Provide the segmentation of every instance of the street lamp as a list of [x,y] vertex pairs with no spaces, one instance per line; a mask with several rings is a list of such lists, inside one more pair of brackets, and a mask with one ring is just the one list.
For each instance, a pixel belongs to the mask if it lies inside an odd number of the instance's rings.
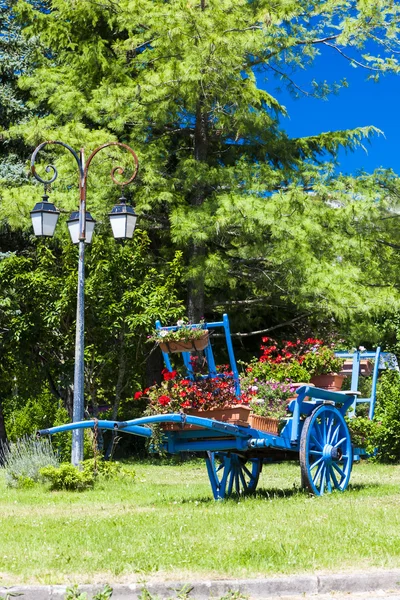
[[[53,237],[60,211],[53,204],[48,201],[47,190],[49,185],[55,181],[58,175],[57,169],[52,165],[46,166],[46,172],[53,171],[53,175],[48,181],[44,180],[36,173],[35,162],[38,152],[46,145],[59,145],[67,149],[74,157],[78,165],[79,175],[80,200],[79,211],[73,212],[67,222],[72,242],[79,245],[76,327],[74,379],[73,422],[82,421],[84,416],[84,259],[85,243],[91,243],[95,222],[90,213],[86,211],[86,193],[88,169],[93,158],[100,150],[110,146],[116,146],[126,149],[134,159],[134,172],[128,181],[122,183],[117,181],[114,176],[116,172],[123,174],[125,170],[121,167],[114,167],[111,172],[111,178],[115,184],[120,185],[122,189],[133,181],[137,174],[138,168],[138,160],[136,154],[128,145],[118,142],[109,142],[95,149],[85,163],[83,147],[78,153],[68,145],[60,141],[44,141],[34,151],[31,158],[31,171],[35,178],[45,186],[45,192],[41,202],[38,202],[30,213],[35,235]],[[113,231],[114,237],[120,239],[132,238],[136,223],[137,216],[131,206],[126,205],[126,200],[122,193],[120,203],[114,207],[109,215]],[[72,446],[71,463],[77,466],[83,459],[83,429],[75,429],[72,433]]]

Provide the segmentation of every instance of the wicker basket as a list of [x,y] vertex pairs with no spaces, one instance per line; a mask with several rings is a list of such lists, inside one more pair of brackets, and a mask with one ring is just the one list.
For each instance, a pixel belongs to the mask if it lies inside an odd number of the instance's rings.
[[275,418],[257,415],[255,414],[250,414],[249,419],[249,423],[250,427],[266,432],[273,434],[278,434],[279,420]]
[[209,341],[209,331],[204,331],[203,335],[199,338],[194,339],[186,341],[173,341],[159,342],[159,345],[162,351],[166,353],[172,353],[198,351],[205,349],[208,345]]

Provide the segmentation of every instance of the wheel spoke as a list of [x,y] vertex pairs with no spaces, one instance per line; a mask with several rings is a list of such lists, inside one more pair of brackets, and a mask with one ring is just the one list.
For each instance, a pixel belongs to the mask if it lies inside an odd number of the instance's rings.
[[[347,487],[352,465],[351,440],[347,425],[340,410],[333,405],[325,405],[321,404],[314,409],[310,416],[306,418],[302,431],[300,443],[300,460],[302,475],[302,482],[313,492],[318,495],[330,493],[336,489],[343,490]],[[340,455],[340,460],[333,460],[332,454]],[[346,454],[341,455],[339,448]],[[331,454],[329,449],[335,449]]]
[[239,496],[240,492],[240,488],[239,477],[237,470],[235,473],[235,486],[236,492]]
[[314,441],[314,442],[322,451],[323,447],[322,443],[318,440],[317,439],[314,435],[311,435],[311,437]]
[[331,444],[333,445],[338,436],[340,428],[340,422],[336,429],[332,437],[332,439]]
[[227,490],[227,495],[230,496],[232,492],[233,486],[234,472],[232,468],[230,469],[229,478],[229,482]]
[[312,432],[319,442],[319,444],[322,444],[322,437],[321,433],[320,424],[317,420],[314,424],[313,432]]
[[310,470],[314,468],[320,463],[324,460],[323,457],[320,457],[319,459],[314,462],[314,463],[310,465]]
[[240,479],[242,483],[243,491],[246,492],[248,488],[247,482],[246,481],[242,470],[239,470],[239,473]]
[[343,480],[346,476],[345,473],[336,463],[332,463],[333,466],[341,476]]
[[333,469],[332,466],[330,467],[331,475],[335,488],[340,489],[339,483],[337,479]]
[[325,463],[323,466],[323,470],[321,475],[320,486],[320,490],[321,494],[323,494],[325,489],[326,477],[326,466]]
[[318,468],[313,477],[312,478],[315,485],[317,485],[317,482],[320,476],[324,466],[324,463],[321,463]]
[[246,467],[247,466],[243,464],[242,466],[242,470],[244,470],[246,474],[247,474],[250,479],[253,479],[253,475],[251,471]]
[[329,424],[327,434],[327,441],[328,445],[330,443],[331,435],[331,431],[334,424],[334,420],[333,419],[329,419]]
[[335,448],[339,447],[342,443],[346,441],[346,439],[348,438],[344,437],[342,438],[337,442],[336,443],[333,447]]
[[323,439],[323,444],[325,445],[327,440],[326,423],[326,417],[323,417],[323,436],[322,441]]

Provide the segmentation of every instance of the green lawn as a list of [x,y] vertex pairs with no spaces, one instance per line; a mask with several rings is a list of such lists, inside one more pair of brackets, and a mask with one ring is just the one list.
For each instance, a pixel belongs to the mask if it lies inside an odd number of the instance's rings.
[[134,465],[137,473],[136,482],[126,479],[99,484],[95,490],[80,493],[66,492],[49,492],[42,485],[28,490],[7,489],[0,471],[0,585],[23,583],[107,582],[146,581],[161,577],[186,581],[208,577],[244,578],[286,573],[343,570],[352,567],[400,567],[400,466],[354,465],[350,490],[319,498],[312,497],[298,490],[300,477],[298,464],[265,465],[256,496],[219,502],[212,500],[204,463],[200,461],[178,465],[142,463]]

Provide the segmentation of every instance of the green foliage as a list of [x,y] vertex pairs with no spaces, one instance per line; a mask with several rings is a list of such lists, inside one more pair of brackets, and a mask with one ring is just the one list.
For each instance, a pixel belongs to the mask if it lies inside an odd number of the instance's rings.
[[311,376],[307,369],[302,365],[296,361],[285,363],[274,363],[264,362],[254,359],[246,366],[246,377],[250,377],[254,380],[267,381],[273,379],[279,382],[285,382],[289,380],[293,382],[299,382],[308,383]]
[[94,472],[87,469],[81,471],[77,468],[69,463],[63,463],[57,467],[51,466],[40,468],[40,476],[46,481],[50,482],[50,490],[82,491],[93,487],[95,482]]
[[[64,410],[59,412],[61,406],[71,407],[73,394],[74,334],[76,295],[76,248],[56,242],[53,247],[40,243],[30,256],[11,254],[0,261],[0,379],[5,397],[4,410],[11,437],[16,438],[22,434],[71,420]],[[133,387],[143,377],[147,348],[145,343],[147,334],[158,317],[166,321],[178,317],[182,310],[176,291],[176,283],[179,276],[181,259],[179,252],[159,270],[152,263],[148,252],[150,241],[146,233],[138,231],[133,241],[119,246],[100,231],[86,257],[86,290],[85,383],[88,401],[93,412],[102,404],[111,405],[116,418],[120,403],[131,396]],[[58,443],[64,460],[68,460],[69,434],[63,434]]]
[[[60,463],[67,462],[70,460],[72,447],[72,432],[64,431],[66,432],[61,432],[54,436],[52,438],[53,447],[55,448]],[[57,426],[62,425],[69,422],[69,417],[68,412],[65,408],[61,407],[57,410],[52,426]]]
[[[275,97],[275,76],[295,94],[302,94],[296,81],[297,72],[308,68],[322,51],[335,49],[354,66],[359,62],[374,78],[382,73],[399,73],[399,64],[394,50],[398,41],[397,5],[384,0],[376,11],[373,0],[346,3],[334,2],[245,2],[210,0],[206,3],[123,0],[117,4],[81,2],[78,8],[68,0],[57,0],[45,12],[25,1],[18,2],[18,16],[26,40],[36,38],[46,51],[36,53],[33,72],[19,78],[20,89],[29,97],[35,116],[5,133],[7,141],[20,136],[31,145],[56,137],[78,148],[85,145],[91,149],[115,137],[130,143],[138,153],[141,167],[134,196],[143,227],[150,229],[156,254],[168,259],[177,248],[184,252],[184,282],[189,284],[190,312],[202,313],[204,295],[221,304],[250,300],[244,315],[240,304],[235,310],[242,326],[257,321],[285,322],[285,315],[316,313],[324,318],[381,312],[386,305],[398,306],[398,297],[391,286],[370,286],[371,280],[377,280],[395,249],[386,246],[383,259],[374,247],[390,225],[380,218],[387,207],[386,194],[373,193],[371,181],[337,177],[333,166],[340,148],[352,151],[380,132],[372,126],[290,139],[280,125],[286,110]],[[0,215],[15,228],[27,227],[28,214],[35,193],[31,184],[16,192],[12,189],[4,194]],[[114,192],[101,160],[92,168],[93,212],[103,216]],[[43,154],[43,165],[51,159],[68,182],[76,165],[63,151],[53,148]],[[58,180],[53,187],[53,198],[59,206],[69,211],[76,203],[76,190]],[[322,99],[348,84],[344,81],[309,82],[305,93]],[[16,202],[23,214],[16,219],[12,210]],[[117,158],[126,169],[129,161],[123,155]]]
[[381,424],[366,417],[358,417],[347,419],[347,423],[350,432],[352,443],[355,448],[361,448],[366,450],[368,454],[372,455],[376,453],[378,441],[381,433]]
[[204,338],[208,330],[204,328],[204,322],[200,321],[199,325],[194,326],[183,319],[178,320],[176,329],[169,330],[164,327],[154,330],[152,334],[148,338],[149,341],[164,342],[171,342],[178,341],[187,342]]
[[376,421],[379,426],[376,437],[376,445],[378,449],[378,459],[385,462],[400,462],[400,375],[398,371],[391,370],[383,373],[377,386],[377,402],[374,420]]
[[[7,431],[9,439],[15,441],[25,436],[33,435],[40,429],[44,429],[53,425],[57,420],[60,409],[57,409],[57,403],[53,395],[48,390],[45,389],[34,398],[31,397],[24,401],[17,394],[8,402],[5,417]],[[65,423],[68,417],[63,422]]]
[[273,380],[267,381],[254,381],[251,376],[244,379],[243,383],[242,392],[249,394],[250,399],[249,406],[254,414],[262,416],[277,418],[283,418],[287,413],[288,400],[295,395],[296,388],[287,383],[280,383]]
[[97,477],[101,477],[105,479],[114,479],[120,477],[128,477],[133,481],[135,478],[135,471],[132,469],[126,469],[118,462],[104,460],[92,458],[83,461],[82,465],[83,471],[89,474],[93,473]]
[[331,347],[321,345],[305,354],[301,365],[308,371],[311,377],[321,375],[339,373],[343,366],[344,360],[335,356],[335,350]]
[[[88,600],[87,592],[79,593],[79,587],[76,585],[71,587],[67,588],[66,595],[64,600]],[[105,585],[104,590],[100,591],[93,595],[92,600],[109,600],[113,594],[113,590],[109,585]]]
[[11,487],[26,488],[31,487],[32,483],[39,481],[41,468],[47,467],[54,470],[58,465],[58,461],[50,442],[46,439],[37,439],[26,437],[8,444],[0,444],[0,451],[4,458],[4,467],[7,485]]

